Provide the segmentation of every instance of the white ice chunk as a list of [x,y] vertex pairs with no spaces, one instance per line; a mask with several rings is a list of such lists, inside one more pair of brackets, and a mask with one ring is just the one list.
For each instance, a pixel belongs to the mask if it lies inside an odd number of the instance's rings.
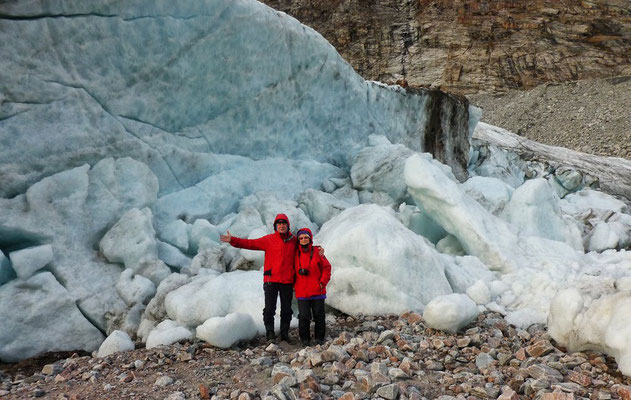
[[143,343],[146,343],[146,341],[150,333],[155,327],[157,324],[157,322],[153,320],[147,319],[142,319],[142,320],[139,325],[137,332],[137,336],[141,339]]
[[218,228],[207,220],[203,219],[197,219],[193,224],[190,233],[190,237],[189,250],[194,254],[198,251],[200,243],[202,239],[207,238],[215,242],[219,242],[219,236],[224,232],[220,232]]
[[514,190],[512,187],[501,180],[496,178],[479,176],[474,176],[463,183],[464,191],[472,198],[477,201],[486,209],[493,214],[496,215],[500,212],[509,201]]
[[401,221],[407,228],[424,237],[434,244],[436,244],[448,235],[446,231],[430,217],[425,210],[417,206],[409,205],[402,203],[399,207],[399,212],[398,216]]
[[125,302],[129,306],[136,304],[145,304],[156,294],[156,288],[152,281],[140,275],[135,275],[131,269],[125,269],[121,274],[118,282],[116,285],[116,289],[118,294]]
[[146,343],[146,348],[152,348],[163,345],[169,345],[180,341],[192,339],[193,333],[176,322],[168,319],[159,323],[148,335]]
[[[501,149],[494,145],[487,145],[480,149],[480,154],[475,164],[469,166],[469,172],[471,176],[478,176],[489,177],[499,179],[514,188],[516,188],[523,184],[525,177],[525,163],[518,154]],[[501,131],[502,129],[482,123],[478,123],[476,130],[487,129],[497,130]]]
[[49,264],[54,258],[52,246],[48,244],[39,246],[27,248],[9,253],[9,257],[13,266],[14,271],[20,279],[28,279],[37,271]]
[[467,295],[456,293],[437,297],[428,303],[423,313],[423,318],[429,327],[451,333],[455,333],[473,321],[479,313],[478,308],[475,303]]
[[382,143],[374,146],[366,147],[359,152],[355,160],[351,169],[351,178],[354,188],[361,190],[367,190],[371,192],[382,192],[386,193],[393,199],[395,203],[399,203],[403,201],[408,197],[406,184],[402,178],[404,164],[406,159],[414,153],[411,149],[399,144],[393,146],[384,136]]
[[569,289],[558,294],[552,304],[548,322],[551,328],[550,333],[553,338],[570,351],[576,351],[591,350],[603,352],[616,358],[619,370],[625,375],[631,376],[631,316],[629,312],[631,306],[631,292],[626,291],[600,297],[588,305],[584,305],[581,295],[574,289]]
[[478,280],[466,290],[466,294],[478,305],[484,305],[488,304],[491,300],[491,294],[489,288],[483,280]]
[[188,327],[196,327],[213,317],[222,317],[235,312],[246,313],[252,316],[260,332],[265,332],[261,312],[264,306],[262,275],[260,271],[234,271],[215,276],[198,276],[190,283],[171,292],[166,296],[165,305],[169,317]]
[[575,288],[568,288],[558,292],[551,302],[547,325],[550,336],[563,345],[570,344],[570,335],[574,327],[574,322],[576,318],[583,309],[584,305],[584,301],[579,291]]
[[147,306],[145,314],[149,318],[155,321],[162,321],[167,315],[164,303],[166,296],[172,291],[190,282],[191,278],[185,274],[173,273],[160,282],[155,296],[151,300]]
[[258,332],[255,322],[249,314],[239,313],[231,313],[223,317],[213,317],[208,319],[201,325],[197,327],[196,332],[198,338],[207,342],[213,346],[220,348],[225,349],[242,340],[250,340],[255,337]]
[[239,211],[227,230],[229,230],[232,235],[238,237],[248,237],[253,230],[258,229],[264,226],[262,218],[259,212],[253,207],[240,207]]
[[111,262],[123,263],[127,269],[128,268],[135,272],[139,269],[140,260],[148,258],[153,259],[157,259],[157,244],[155,238],[155,233],[152,223],[152,214],[150,208],[145,208],[141,210],[134,208],[125,213],[119,220],[104,236],[100,243],[100,249],[104,256]]
[[451,288],[445,276],[445,266],[440,254],[423,238],[410,231],[397,219],[392,210],[376,205],[361,205],[346,210],[331,220],[324,224],[316,239],[325,248],[327,257],[332,265],[332,279],[326,291],[330,294],[326,301],[337,309],[353,314],[359,313],[372,314],[401,312],[406,309],[421,310],[427,302],[439,295],[451,293]]
[[354,190],[355,196],[354,201],[347,201],[331,194],[311,189],[309,189],[301,194],[298,200],[299,206],[308,216],[311,220],[320,226],[327,221],[334,217],[347,208],[355,206],[359,204],[359,199],[356,192]]
[[115,330],[105,339],[99,348],[97,353],[97,357],[105,357],[112,354],[119,352],[134,350],[135,346],[129,335],[125,332],[119,330]]
[[318,232],[318,228],[308,217],[302,209],[298,208],[298,202],[291,200],[279,199],[277,192],[258,192],[241,200],[240,209],[251,207],[255,208],[260,214],[266,227],[268,228],[269,232],[273,232],[273,223],[277,214],[282,213],[288,215],[290,226],[290,230],[294,232],[303,227],[311,229],[314,235]]
[[158,259],[158,249],[153,226],[151,209],[145,208],[141,210],[134,208],[124,214],[119,220],[104,236],[99,245],[102,253],[111,262],[123,263],[125,267],[131,269],[134,273],[142,275],[150,279],[157,284],[165,277],[169,275],[170,271],[163,262]]
[[470,286],[474,285],[476,281],[481,280],[486,282],[491,281],[494,277],[493,273],[487,269],[487,267],[477,258],[472,256],[454,257],[443,255],[446,265],[445,274],[454,292],[459,293],[465,293]]
[[599,191],[588,188],[585,188],[579,191],[568,195],[559,202],[560,206],[563,212],[571,215],[582,214],[586,211],[592,210],[597,211],[625,212],[627,208],[626,204],[610,195]]
[[502,217],[511,223],[518,233],[523,235],[536,236],[566,243],[579,251],[583,250],[581,235],[575,225],[562,217],[559,205],[559,198],[546,179],[536,178],[527,181],[515,190],[510,200],[502,212]]
[[95,351],[104,339],[102,333],[85,318],[66,289],[60,285],[50,272],[41,272],[24,281],[16,279],[0,286],[0,332],[0,362],[15,362],[48,351],[65,351],[78,350]]
[[192,274],[198,274],[201,269],[208,269],[220,273],[225,271],[225,265],[223,261],[223,250],[221,245],[209,243],[209,247],[200,250],[196,256],[193,259],[189,269],[183,270]]
[[168,224],[160,231],[159,235],[162,240],[176,247],[185,252],[188,251],[189,243],[189,233],[192,227],[185,222],[179,219],[178,219]]
[[175,269],[180,269],[190,267],[192,259],[183,253],[176,247],[164,242],[158,241],[158,255],[159,259],[169,266]]
[[611,225],[614,225],[603,221],[599,221],[591,233],[591,236],[589,240],[588,250],[591,251],[601,252],[608,249],[615,249],[619,244],[622,241],[617,230]]
[[462,256],[467,255],[462,246],[456,237],[452,235],[448,235],[436,243],[436,248],[440,253],[447,254],[457,256]]

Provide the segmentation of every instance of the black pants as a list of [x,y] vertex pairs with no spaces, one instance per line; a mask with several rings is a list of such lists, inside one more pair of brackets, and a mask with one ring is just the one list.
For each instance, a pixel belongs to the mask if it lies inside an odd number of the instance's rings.
[[281,334],[288,332],[292,316],[292,311],[291,306],[293,295],[293,284],[286,284],[274,282],[264,282],[264,289],[265,307],[263,311],[263,319],[267,332],[274,330],[274,319],[276,311],[277,299],[280,294],[281,319],[280,328]]
[[306,342],[310,341],[310,323],[313,317],[315,324],[314,332],[315,340],[324,340],[326,331],[325,324],[325,304],[324,299],[318,299],[316,300],[298,300],[299,317],[299,334],[301,342]]

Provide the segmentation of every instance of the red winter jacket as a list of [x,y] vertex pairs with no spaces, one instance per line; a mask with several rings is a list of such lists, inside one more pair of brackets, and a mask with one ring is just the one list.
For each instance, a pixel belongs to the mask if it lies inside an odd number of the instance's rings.
[[[298,246],[294,263],[296,280],[294,286],[296,298],[307,298],[326,294],[326,288],[331,276],[331,265],[325,256],[319,256],[320,247],[309,245],[305,252],[301,246]],[[302,268],[309,271],[308,275],[301,275],[297,272]],[[320,286],[322,283],[322,289]]]
[[[289,232],[283,239],[280,233],[276,232],[257,239],[245,239],[232,237],[230,244],[235,247],[253,250],[260,250],[265,251],[264,268],[264,282],[289,283],[294,283],[295,279],[295,275],[293,265],[297,244],[296,237]],[[289,221],[285,214],[278,214],[275,219],[274,226],[277,220],[282,219]]]

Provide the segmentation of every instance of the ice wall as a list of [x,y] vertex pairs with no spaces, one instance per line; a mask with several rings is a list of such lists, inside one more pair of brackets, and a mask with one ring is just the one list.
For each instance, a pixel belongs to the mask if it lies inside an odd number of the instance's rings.
[[[11,198],[45,176],[87,163],[92,165],[107,156],[128,156],[148,164],[160,181],[160,194],[182,190],[230,166],[232,160],[209,155],[210,153],[243,155],[257,160],[273,156],[295,159],[312,159],[344,167],[370,134],[382,134],[417,151],[429,140],[437,158],[449,163],[464,180],[468,146],[468,101],[424,90],[413,93],[363,80],[319,34],[290,17],[252,0],[210,0],[191,3],[143,0],[130,3],[97,1],[68,2],[50,1],[0,3],[0,55],[0,184],[0,196]],[[436,146],[437,141],[448,145]]]

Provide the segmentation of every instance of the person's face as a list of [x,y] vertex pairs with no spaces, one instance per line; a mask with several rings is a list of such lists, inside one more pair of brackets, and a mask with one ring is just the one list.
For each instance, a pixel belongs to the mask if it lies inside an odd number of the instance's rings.
[[302,245],[306,245],[310,243],[310,237],[306,234],[302,234],[298,236],[299,243]]
[[288,223],[284,221],[280,221],[276,223],[276,228],[279,233],[283,234],[288,232]]

